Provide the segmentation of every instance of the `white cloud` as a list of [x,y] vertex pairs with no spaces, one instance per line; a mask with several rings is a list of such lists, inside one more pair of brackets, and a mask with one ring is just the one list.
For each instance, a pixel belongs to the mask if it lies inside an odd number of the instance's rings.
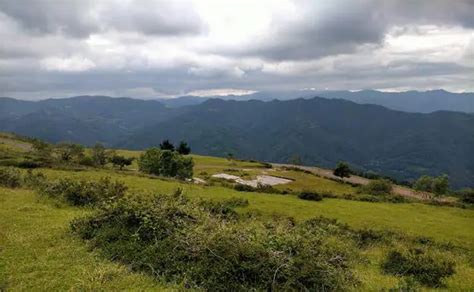
[[78,56],[74,56],[70,58],[59,58],[55,57],[47,58],[41,61],[41,65],[45,70],[50,71],[75,72],[80,72],[89,70],[95,68],[96,66],[92,61],[87,58],[82,57]]

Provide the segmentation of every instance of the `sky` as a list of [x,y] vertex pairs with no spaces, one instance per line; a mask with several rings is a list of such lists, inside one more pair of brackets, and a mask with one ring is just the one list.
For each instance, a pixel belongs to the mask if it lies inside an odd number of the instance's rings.
[[258,0],[133,1],[129,0],[0,0],[0,95],[31,100],[82,95],[127,96],[141,98],[172,97],[184,95],[207,95],[246,94],[258,91],[295,90],[313,88],[320,90],[350,90],[373,89],[392,91],[441,89],[457,92],[474,91],[474,0],[466,0]]

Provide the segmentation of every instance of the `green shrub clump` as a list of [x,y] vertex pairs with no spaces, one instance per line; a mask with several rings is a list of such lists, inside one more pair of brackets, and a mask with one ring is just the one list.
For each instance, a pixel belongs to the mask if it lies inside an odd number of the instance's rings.
[[0,167],[0,186],[12,188],[16,188],[21,186],[22,180],[21,174],[19,170],[15,168],[11,167]]
[[412,249],[407,252],[403,252],[394,250],[389,253],[382,265],[383,271],[390,274],[402,276],[411,277],[422,284],[431,287],[441,287],[443,278],[453,275],[455,272],[455,265],[452,261],[442,258],[441,255],[436,256],[420,249]]
[[171,177],[176,177],[182,179],[188,178],[192,178],[193,174],[193,168],[194,164],[192,158],[183,156],[176,152],[171,150],[161,150],[157,148],[152,148],[147,150],[144,154],[140,156],[138,163],[140,170],[146,173],[152,174],[160,176]]
[[281,219],[267,222],[259,221],[252,217],[228,218],[215,213],[206,206],[177,194],[173,196],[161,195],[146,199],[141,196],[128,196],[104,206],[95,215],[72,222],[72,230],[101,250],[109,258],[121,261],[136,270],[144,271],[168,281],[182,283],[185,287],[216,291],[287,290],[338,291],[354,287],[357,283],[351,270],[355,250],[350,240],[337,240],[333,229],[322,226],[316,221],[295,225],[292,221]]
[[379,179],[375,180],[372,180],[366,185],[362,187],[362,191],[374,195],[386,195],[391,193],[393,188],[392,184],[389,180],[385,179]]
[[118,181],[111,181],[110,177],[100,178],[100,181],[91,181],[81,180],[77,181],[70,179],[62,179],[58,181],[50,182],[43,185],[39,191],[42,194],[67,203],[74,206],[80,206],[93,205],[111,200],[116,200],[123,197],[127,189],[126,185]]
[[23,185],[28,188],[33,189],[42,189],[47,183],[47,177],[41,172],[33,172],[30,168],[26,173],[23,178]]
[[305,191],[300,193],[299,192],[298,196],[300,199],[314,201],[320,201],[323,199],[323,195],[322,195],[318,193],[307,191]]

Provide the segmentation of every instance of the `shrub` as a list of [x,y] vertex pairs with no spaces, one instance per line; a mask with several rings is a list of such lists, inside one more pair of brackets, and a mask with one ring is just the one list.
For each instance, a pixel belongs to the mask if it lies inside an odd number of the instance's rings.
[[357,282],[351,272],[353,248],[349,240],[331,241],[327,235],[332,229],[323,228],[318,222],[296,225],[290,221],[281,219],[267,222],[258,221],[252,218],[241,218],[236,220],[214,215],[203,207],[179,195],[177,196],[156,196],[148,200],[138,197],[127,197],[103,207],[97,214],[72,222],[72,230],[83,238],[88,239],[108,257],[125,263],[135,270],[145,271],[153,275],[160,275],[164,280],[183,283],[186,287],[214,291],[287,290],[340,291],[354,286]]
[[443,175],[436,177],[432,177],[424,175],[419,178],[414,184],[414,188],[418,191],[422,191],[435,193],[437,195],[443,195],[447,193],[449,189],[449,179],[447,175]]
[[140,170],[146,173],[162,176],[169,177],[176,177],[181,179],[188,178],[192,178],[193,174],[193,168],[194,164],[192,158],[185,157],[181,155],[176,152],[169,150],[162,150],[155,148],[151,148],[141,155],[138,162]]
[[99,166],[104,166],[107,162],[107,154],[105,148],[102,144],[98,143],[96,143],[92,149],[92,155],[91,160],[92,160],[94,165]]
[[78,164],[86,166],[96,166],[96,165],[93,158],[89,156],[84,156],[82,157],[78,160]]
[[468,204],[474,204],[474,189],[470,188],[466,189],[464,189],[459,192],[460,197],[462,202]]
[[320,201],[323,199],[323,195],[322,195],[318,193],[307,191],[305,191],[300,193],[299,192],[298,196],[300,199],[314,201]]
[[255,192],[256,190],[257,189],[249,185],[244,184],[240,184],[238,183],[234,185],[234,189],[237,191],[244,192]]
[[22,182],[21,178],[21,174],[19,170],[12,167],[0,167],[0,185],[5,187],[14,188],[20,187]]
[[383,195],[390,194],[392,191],[392,185],[390,181],[386,179],[379,179],[375,180],[371,180],[367,185],[361,187],[363,191],[373,195]]
[[127,189],[127,187],[122,183],[117,181],[113,182],[107,177],[101,179],[98,181],[87,181],[83,180],[77,181],[70,179],[62,179],[58,181],[45,184],[40,190],[41,194],[63,201],[71,205],[78,206],[92,205],[105,202],[109,200],[115,200],[123,197]]
[[24,185],[29,188],[34,189],[41,189],[46,185],[47,181],[47,179],[45,175],[41,172],[33,172],[32,170],[28,170],[26,174],[24,175],[23,180]]
[[39,162],[34,160],[21,160],[17,165],[19,168],[32,169],[41,167],[43,165]]
[[116,154],[110,157],[110,161],[114,166],[118,166],[121,171],[123,168],[123,167],[131,165],[134,158],[128,158],[120,155],[116,155]]
[[442,286],[442,281],[445,277],[449,277],[455,273],[455,266],[454,262],[443,258],[439,255],[437,256],[430,254],[423,250],[419,249],[412,249],[407,252],[403,252],[395,250],[390,251],[382,265],[382,269],[389,274],[412,277],[422,284],[431,287],[438,287]]
[[233,208],[240,207],[245,207],[249,205],[248,200],[240,198],[232,198],[227,200],[221,201],[202,201],[200,205],[204,207],[204,209],[214,215],[223,216],[229,218],[237,218],[237,212]]

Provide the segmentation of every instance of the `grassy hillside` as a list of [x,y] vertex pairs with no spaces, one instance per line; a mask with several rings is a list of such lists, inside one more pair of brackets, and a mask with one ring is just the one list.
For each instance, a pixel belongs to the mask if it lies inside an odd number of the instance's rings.
[[[474,210],[443,206],[437,206],[411,201],[403,203],[371,202],[343,199],[345,195],[362,196],[356,187],[295,170],[272,168],[258,162],[231,160],[220,158],[192,155],[195,165],[194,174],[208,183],[200,184],[138,173],[136,162],[123,171],[116,170],[110,165],[100,168],[78,166],[45,168],[33,170],[45,174],[49,180],[65,179],[96,181],[105,176],[124,182],[129,188],[129,193],[137,193],[145,199],[154,194],[170,194],[180,189],[188,197],[201,200],[222,201],[232,198],[248,199],[248,206],[235,209],[241,214],[257,214],[261,221],[271,221],[278,217],[292,217],[298,224],[308,219],[322,216],[336,219],[355,230],[365,230],[392,231],[399,235],[391,242],[376,242],[360,249],[361,259],[357,262],[354,272],[360,282],[357,290],[377,290],[398,287],[403,279],[383,273],[380,266],[387,253],[394,248],[406,248],[414,246],[425,247],[427,241],[429,248],[441,253],[456,263],[456,273],[445,280],[445,288],[452,290],[471,290],[474,286],[473,252],[474,248]],[[181,284],[165,282],[148,274],[131,271],[126,266],[104,258],[99,250],[91,250],[87,244],[69,231],[69,225],[72,219],[94,213],[91,208],[73,207],[39,196],[35,192],[24,188],[14,189],[1,187],[0,195],[0,288],[12,290],[75,290],[172,289]],[[291,183],[274,187],[281,191],[285,190],[289,194],[279,194],[236,191],[228,182],[212,179],[212,175],[218,173],[228,173],[251,179],[263,173],[293,179]],[[3,135],[0,145],[2,160],[22,159],[31,154],[28,140],[18,140],[15,136]],[[295,194],[303,190],[318,192],[331,192],[337,198],[326,198],[318,202],[301,200]],[[131,157],[138,157],[141,152],[124,150],[117,153]]]

